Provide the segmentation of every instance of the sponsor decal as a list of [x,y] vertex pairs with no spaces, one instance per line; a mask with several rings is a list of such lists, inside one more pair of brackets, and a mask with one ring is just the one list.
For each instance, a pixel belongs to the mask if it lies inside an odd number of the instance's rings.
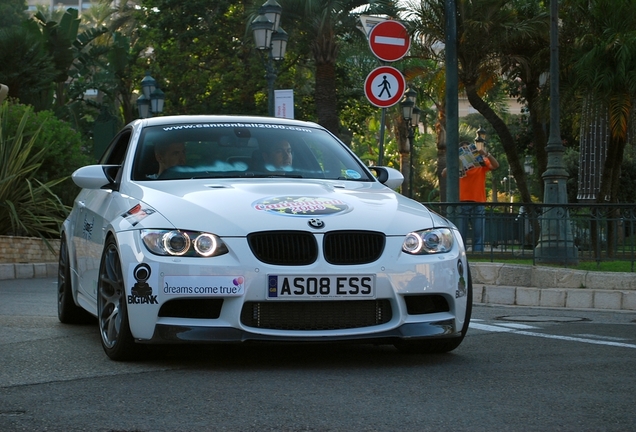
[[253,204],[254,209],[271,213],[292,216],[304,216],[327,215],[350,211],[351,207],[343,201],[338,199],[323,197],[299,196],[283,196],[281,197],[272,197],[258,201]]
[[218,297],[233,297],[242,296],[245,292],[243,276],[164,276],[163,282],[162,293],[168,295]]
[[458,285],[455,295],[457,299],[458,298],[465,296],[467,293],[467,286],[464,274],[463,264],[461,260],[458,260],[457,267],[458,272],[459,276]]
[[287,130],[312,133],[312,129],[296,126],[292,126],[275,124],[253,123],[235,122],[233,123],[202,123],[167,126],[163,127],[163,131],[173,131],[197,129],[220,128],[247,128],[264,129]]
[[348,178],[355,179],[359,179],[361,178],[361,174],[359,172],[352,169],[347,169],[345,172],[346,177]]
[[153,290],[149,283],[147,282],[152,273],[151,268],[147,263],[141,263],[136,266],[133,271],[133,276],[136,282],[131,289],[131,294],[127,297],[128,304],[158,304],[157,295],[153,295]]
[[138,204],[121,215],[124,219],[128,221],[132,226],[135,226],[142,220],[146,217],[156,212],[151,208],[145,208],[140,205],[142,204]]
[[91,240],[92,236],[92,232],[94,227],[94,216],[90,223],[88,221],[85,214],[82,229],[82,237],[86,240]]

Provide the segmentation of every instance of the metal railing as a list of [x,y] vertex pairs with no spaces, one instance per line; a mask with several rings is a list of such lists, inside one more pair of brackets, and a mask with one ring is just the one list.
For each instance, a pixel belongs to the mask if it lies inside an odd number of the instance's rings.
[[[636,204],[579,204],[553,205],[538,203],[527,204],[515,203],[484,203],[485,215],[484,250],[477,252],[472,251],[472,228],[464,239],[469,256],[499,261],[507,259],[530,259],[534,265],[541,254],[543,245],[548,244],[552,247],[576,247],[579,260],[599,263],[605,261],[625,261],[631,263],[631,272],[636,271]],[[467,203],[424,203],[431,209],[449,218],[459,226],[457,216],[453,217],[453,210]],[[561,234],[547,232],[551,227],[568,224],[571,236],[567,238]],[[545,237],[540,237],[543,228]]]

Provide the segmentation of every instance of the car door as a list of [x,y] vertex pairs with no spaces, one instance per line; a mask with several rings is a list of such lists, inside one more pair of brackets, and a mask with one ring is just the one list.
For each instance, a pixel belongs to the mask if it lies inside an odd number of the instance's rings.
[[[75,266],[78,277],[80,301],[84,298],[90,307],[96,307],[97,288],[99,267],[110,216],[108,210],[116,193],[111,188],[93,190],[82,190],[75,200],[74,205],[75,218],[73,222],[73,240],[75,248]],[[109,146],[99,162],[100,165],[123,165],[132,133],[131,129],[126,129],[116,136]]]

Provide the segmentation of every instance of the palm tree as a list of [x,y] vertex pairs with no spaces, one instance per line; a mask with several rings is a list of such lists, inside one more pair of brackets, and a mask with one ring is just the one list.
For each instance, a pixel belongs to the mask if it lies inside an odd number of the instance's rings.
[[34,23],[26,22],[21,26],[14,26],[0,29],[0,81],[9,87],[9,96],[19,99],[22,103],[32,105],[37,111],[49,108],[52,91],[52,82],[56,75],[51,55],[47,51],[38,29]]
[[341,37],[345,34],[351,35],[359,33],[355,25],[357,16],[363,7],[366,13],[384,13],[394,17],[397,13],[396,2],[392,0],[279,0],[283,10],[283,20],[295,20],[303,25],[299,29],[301,34],[293,34],[304,38],[313,58],[315,70],[315,97],[316,115],[320,124],[336,135],[340,135],[340,124],[337,106],[337,72],[336,63]]
[[[511,62],[521,65],[522,54],[510,51],[513,44],[539,37],[546,28],[547,15],[541,14],[530,18],[520,19],[513,0],[458,0],[457,5],[457,48],[459,68],[459,78],[470,104],[483,115],[496,131],[500,139],[523,201],[531,203],[531,198],[520,159],[513,136],[504,121],[484,99],[484,95],[495,88],[501,76],[504,65]],[[445,42],[444,14],[444,0],[410,2],[413,18],[419,21],[417,31],[431,47]]]
[[[506,41],[502,48],[502,71],[513,85],[511,89],[511,96],[519,98],[528,107],[528,119],[532,133],[533,150],[536,156],[538,172],[543,173],[547,168],[547,139],[546,126],[549,121],[549,89],[547,75],[549,69],[550,47],[548,19],[544,6],[537,1],[520,0],[515,3],[516,12],[521,20],[532,20],[539,31],[534,30],[531,37],[516,37]],[[543,196],[544,182],[539,182],[539,196]]]
[[[574,49],[572,50],[574,82],[580,94],[606,112],[609,122],[609,134],[599,190],[596,198],[598,203],[617,202],[620,183],[620,173],[630,128],[636,117],[636,0],[573,0],[569,3],[572,27],[582,30],[574,40]],[[609,246],[615,244],[618,228],[614,223],[607,223],[607,241]],[[619,210],[611,210],[611,219],[616,220],[620,218]],[[608,255],[613,257],[614,249],[608,246]],[[600,247],[595,244],[595,250]]]
[[570,0],[571,11],[582,25],[577,26],[584,30],[575,41],[573,53],[575,81],[581,94],[590,97],[601,106],[606,107],[609,119],[609,141],[597,199],[598,203],[617,202],[621,166],[627,141],[630,123],[633,119],[636,99],[636,0]]

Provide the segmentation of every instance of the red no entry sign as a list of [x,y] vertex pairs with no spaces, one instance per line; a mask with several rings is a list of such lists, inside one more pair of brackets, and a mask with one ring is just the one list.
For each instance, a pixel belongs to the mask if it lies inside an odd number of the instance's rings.
[[384,61],[391,62],[401,59],[408,51],[410,47],[410,38],[407,30],[405,26],[399,22],[391,20],[387,20],[379,23],[372,28],[369,34],[369,45],[371,50],[375,56]]
[[386,108],[394,105],[401,99],[405,91],[406,85],[405,79],[401,72],[394,68],[389,66],[381,66],[370,72],[365,81],[365,94],[369,101],[374,105],[381,108]]

